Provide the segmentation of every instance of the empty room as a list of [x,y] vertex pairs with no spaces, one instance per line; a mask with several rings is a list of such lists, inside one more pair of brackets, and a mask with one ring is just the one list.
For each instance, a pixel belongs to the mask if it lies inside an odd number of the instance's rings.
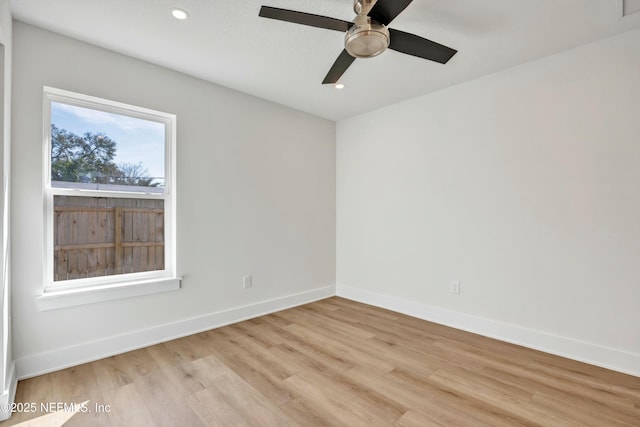
[[0,176],[0,283],[1,289],[0,426],[640,426],[640,0],[243,0],[0,0]]

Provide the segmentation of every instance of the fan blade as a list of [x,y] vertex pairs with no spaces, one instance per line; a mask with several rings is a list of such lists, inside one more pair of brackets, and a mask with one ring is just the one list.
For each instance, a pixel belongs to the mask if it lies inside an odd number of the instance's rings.
[[378,0],[369,12],[368,16],[375,21],[386,26],[390,24],[392,20],[396,18],[413,0]]
[[343,50],[334,63],[321,84],[332,84],[336,83],[348,68],[353,62],[356,59],[350,55],[346,50]]
[[262,6],[259,13],[260,17],[268,18],[310,26],[315,27],[345,32],[354,24],[348,21],[317,15],[266,6]]
[[416,35],[389,28],[390,38],[389,48],[399,52],[411,55],[444,64],[448,62],[450,58],[456,54],[457,50],[448,47],[427,39],[425,39]]

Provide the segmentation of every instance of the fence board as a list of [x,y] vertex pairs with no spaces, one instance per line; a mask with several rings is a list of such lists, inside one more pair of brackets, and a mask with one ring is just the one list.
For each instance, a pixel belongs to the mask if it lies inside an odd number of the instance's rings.
[[115,256],[115,267],[117,272],[122,266],[123,262],[122,245],[122,229],[123,217],[122,208],[118,207],[114,211],[115,220],[113,234],[114,238]]
[[96,254],[96,271],[95,275],[98,276],[104,276],[106,271],[106,266],[107,262],[106,258],[107,248],[100,248],[95,250]]
[[164,201],[148,199],[108,198],[68,196],[54,196],[54,280],[62,280],[164,269]]
[[79,255],[78,251],[69,251],[69,267],[67,273],[67,278],[70,279],[75,279],[79,277],[78,270],[79,259]]
[[138,248],[145,247],[143,248],[153,247],[164,246],[164,242],[122,242],[121,245],[124,248]]
[[88,243],[78,244],[56,245],[53,249],[57,251],[60,250],[80,250],[87,249],[115,247],[115,243],[106,242],[108,243]]

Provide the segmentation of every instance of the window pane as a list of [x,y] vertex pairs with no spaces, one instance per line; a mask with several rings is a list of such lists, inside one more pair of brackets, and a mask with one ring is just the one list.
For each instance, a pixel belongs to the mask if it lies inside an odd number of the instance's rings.
[[51,101],[51,175],[52,187],[75,188],[99,190],[135,191],[163,193],[165,184],[165,127],[164,123]]
[[164,200],[150,199],[115,198],[72,196],[54,196],[54,281],[57,281],[149,271],[164,270],[165,266],[164,253]]

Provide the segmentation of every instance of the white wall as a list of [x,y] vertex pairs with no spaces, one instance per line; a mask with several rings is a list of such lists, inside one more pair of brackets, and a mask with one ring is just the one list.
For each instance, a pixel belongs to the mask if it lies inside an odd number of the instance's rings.
[[[640,159],[640,31],[634,31],[507,70],[445,90],[339,122],[337,128],[337,294],[390,307],[501,338],[640,375]],[[449,291],[450,280],[461,280],[461,293],[457,296]]]
[[12,330],[11,326],[10,285],[11,280],[9,261],[10,244],[9,183],[10,174],[11,102],[12,36],[12,19],[8,0],[0,0],[0,42],[2,51],[0,61],[0,123],[0,312],[0,336],[1,340],[0,365],[0,420],[8,418],[10,412],[3,410],[13,401],[16,388],[15,366],[12,354]]
[[[20,378],[201,329],[333,294],[335,281],[335,124],[330,122],[165,69],[14,21],[13,166],[13,264],[15,357]],[[69,90],[177,114],[177,188],[178,274],[184,277],[181,291],[43,312],[39,311],[35,300],[42,290],[43,216],[42,187],[42,85]],[[253,289],[242,289],[241,276],[253,274]]]

